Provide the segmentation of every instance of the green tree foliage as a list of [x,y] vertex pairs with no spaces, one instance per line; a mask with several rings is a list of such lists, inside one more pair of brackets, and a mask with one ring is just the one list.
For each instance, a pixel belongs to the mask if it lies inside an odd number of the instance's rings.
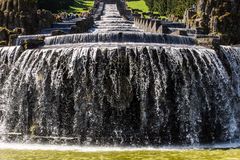
[[60,10],[65,10],[69,8],[69,6],[71,6],[74,2],[74,0],[38,0],[37,5],[38,3],[38,8],[45,9],[49,10],[53,12],[56,12]]
[[194,3],[195,5],[197,0],[145,0],[145,1],[151,12],[155,12],[154,11],[158,12],[162,15],[166,15],[173,14],[180,17],[184,15],[183,14],[185,10],[186,9],[190,7],[191,7]]

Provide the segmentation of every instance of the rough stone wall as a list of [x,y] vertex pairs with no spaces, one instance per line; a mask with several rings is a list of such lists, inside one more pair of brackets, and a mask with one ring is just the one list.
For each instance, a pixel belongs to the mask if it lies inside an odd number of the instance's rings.
[[207,34],[216,34],[221,36],[222,43],[225,44],[233,44],[240,43],[240,22],[239,24],[240,16],[240,0],[198,0],[197,5],[196,14],[186,21],[187,25],[191,27],[199,27],[203,29]]
[[0,0],[0,26],[4,26],[10,29],[15,29],[13,28],[19,27],[24,28],[25,33],[27,34],[31,34],[36,32],[39,28],[40,27],[44,26],[43,21],[48,25],[49,25],[49,21],[53,21],[53,17],[52,14],[45,11],[37,11],[36,2],[35,0]]
[[0,20],[1,18],[0,25],[3,26],[4,26],[10,29],[14,29],[16,27],[20,27],[24,28],[26,33],[32,33],[34,29],[33,30],[33,26],[36,26],[36,22],[35,20],[36,14],[37,9],[33,0],[0,0]]

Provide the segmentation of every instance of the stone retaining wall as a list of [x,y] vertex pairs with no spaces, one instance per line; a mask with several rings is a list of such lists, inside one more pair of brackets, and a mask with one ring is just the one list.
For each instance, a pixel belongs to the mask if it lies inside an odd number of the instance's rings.
[[166,34],[171,34],[176,35],[187,36],[189,31],[190,33],[191,31],[186,28],[185,24],[182,23],[172,22],[167,21],[158,19],[153,19],[141,18],[141,16],[136,14],[134,16],[134,25],[138,28],[144,31],[145,32],[155,33]]
[[129,20],[133,20],[134,18],[131,12],[131,10],[127,9],[127,5],[125,1],[126,0],[116,0],[117,7],[119,11],[121,16],[123,16],[125,19]]
[[157,33],[168,34],[169,32],[168,28],[165,26],[163,24],[161,20],[150,19],[142,18],[139,16],[135,16],[134,18],[134,22],[135,26],[141,29],[146,32]]
[[74,33],[82,33],[86,32],[91,28],[93,27],[94,23],[94,17],[90,16],[91,17],[87,17],[81,20],[76,22],[76,25],[74,25],[71,27],[71,31],[69,32]]
[[94,20],[100,20],[102,13],[103,15],[104,6],[105,8],[105,3],[101,1],[97,0],[95,0],[93,8],[91,12],[91,14]]

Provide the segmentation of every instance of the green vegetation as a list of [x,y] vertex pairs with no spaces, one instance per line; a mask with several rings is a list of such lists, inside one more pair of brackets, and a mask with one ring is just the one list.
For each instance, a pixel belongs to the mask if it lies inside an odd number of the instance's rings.
[[136,151],[114,152],[85,152],[63,151],[32,151],[10,150],[0,150],[0,160],[136,160],[134,159],[141,160],[236,160],[240,159],[240,150],[196,150],[176,151]]
[[70,7],[70,11],[75,12],[86,12],[90,10],[94,4],[94,0],[75,0],[73,5],[71,6]]
[[144,0],[131,0],[127,1],[127,4],[129,8],[134,9],[138,9],[144,12],[149,12],[149,9]]
[[94,2],[94,0],[38,0],[37,5],[38,3],[38,8],[45,9],[49,10],[53,12],[63,11],[78,12],[83,12],[87,11],[93,6]]
[[185,1],[179,0],[145,0],[146,4],[149,8],[149,10],[153,12],[153,11],[157,11],[158,12],[162,15],[166,15],[173,14],[176,16],[182,17],[184,13],[184,11],[188,8],[190,8],[194,3],[195,5],[197,0],[183,0]]
[[[138,13],[139,13],[146,12],[144,13],[150,12],[149,8],[146,4],[144,0],[128,0],[127,3],[129,9],[133,9],[138,11]],[[166,18],[166,16],[161,16],[158,18]],[[152,13],[157,14],[160,13],[156,11]],[[150,16],[144,16],[147,18]]]

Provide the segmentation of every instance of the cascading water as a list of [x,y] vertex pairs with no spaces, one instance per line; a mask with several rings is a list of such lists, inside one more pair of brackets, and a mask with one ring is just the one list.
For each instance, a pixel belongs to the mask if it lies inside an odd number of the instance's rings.
[[140,32],[140,30],[134,27],[133,26],[133,22],[126,20],[120,16],[119,11],[118,13],[117,6],[114,4],[109,4],[105,5],[105,10],[102,17],[100,21],[96,21],[96,26],[94,32],[99,33],[103,32],[116,31],[120,31],[127,32],[125,31],[134,32]]
[[91,29],[91,33],[79,34],[72,34],[60,36],[48,37],[45,38],[45,44],[48,45],[70,44],[75,43],[95,43],[99,42],[110,43],[114,42],[123,43],[135,42],[142,43],[156,43],[179,44],[187,44],[191,45],[195,44],[195,40],[190,37],[180,36],[168,35],[164,35],[149,33],[144,33],[140,30],[134,27],[132,21],[128,21],[121,17],[119,13],[115,4],[106,4],[104,13],[100,21],[95,21],[95,28]]
[[28,50],[21,54],[11,71],[2,78],[4,91],[3,108],[6,112],[4,120],[6,133],[21,133],[34,136],[74,137],[78,139],[79,143],[104,144],[113,143],[142,144],[203,143],[217,141],[223,142],[239,138],[239,104],[240,96],[239,87],[240,73],[238,65],[240,61],[240,49],[223,47],[217,54],[214,50],[198,47],[177,47],[165,46],[147,47],[140,45],[136,47],[131,46],[127,47],[83,47],[53,48]]
[[[96,40],[90,39],[86,42],[78,39],[85,34],[78,35],[60,36],[46,38],[47,45],[37,49],[22,51],[20,47],[0,48],[0,136],[3,140],[22,141],[26,142],[30,140],[50,143],[68,140],[76,144],[88,144],[103,145],[110,144],[143,145],[186,144],[196,144],[226,142],[231,142],[240,139],[240,109],[240,48],[221,46],[217,51],[200,46],[169,44],[147,43],[143,41],[136,41],[139,43],[127,43],[127,39],[111,42],[100,39]],[[106,9],[114,10],[112,6],[106,5]],[[75,42],[77,44],[64,44]],[[13,137],[12,135],[22,135]],[[69,38],[74,40],[65,40]],[[95,33],[98,35],[103,33]]]
[[3,93],[5,93],[7,88],[2,87],[5,85],[5,84],[7,76],[11,70],[11,69],[14,65],[14,64],[20,56],[20,55],[22,52],[22,48],[18,46],[16,47],[4,47],[0,48],[0,134],[3,133],[4,129],[4,122],[6,114],[6,101],[5,101],[7,97],[4,96],[8,96]]
[[45,40],[45,44],[48,45],[72,44],[75,43],[99,43],[97,42],[111,43],[115,42],[122,43],[128,43],[132,42],[143,43],[157,43],[178,44],[187,44],[191,45],[195,44],[195,40],[189,37],[182,37],[170,35],[164,35],[148,33],[137,33],[139,34],[128,32],[112,32],[108,33],[93,33],[77,34],[62,36],[46,37]]
[[51,34],[38,34],[36,35],[26,35],[18,36],[16,43],[16,45],[20,45],[24,43],[23,42],[26,40],[29,40],[34,39],[32,40],[37,39],[43,39],[45,37],[51,36]]

